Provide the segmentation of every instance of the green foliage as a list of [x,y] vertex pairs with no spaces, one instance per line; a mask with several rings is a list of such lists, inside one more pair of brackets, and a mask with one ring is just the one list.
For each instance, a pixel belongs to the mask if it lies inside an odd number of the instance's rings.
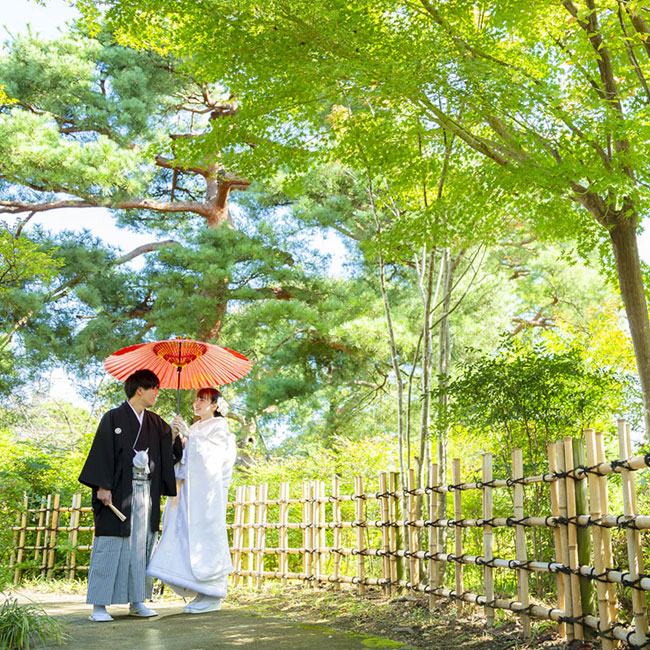
[[335,475],[340,477],[341,493],[348,494],[354,492],[354,477],[360,476],[375,486],[378,472],[387,470],[394,465],[397,443],[395,436],[383,434],[352,440],[346,437],[336,437],[329,448],[303,441],[286,442],[280,454],[267,458],[260,456],[255,457],[255,463],[245,470],[235,474],[235,484],[251,484],[268,483],[270,491],[275,494],[280,483],[287,482],[296,485],[303,481],[331,479]]
[[[629,415],[636,405],[630,391],[638,390],[628,378],[603,365],[587,360],[584,349],[568,345],[556,350],[546,341],[519,341],[510,339],[493,355],[478,355],[462,364],[457,378],[450,383],[449,392],[453,397],[453,405],[447,415],[447,422],[463,427],[467,435],[474,431],[490,433],[494,450],[503,455],[504,462],[508,463],[511,450],[516,447],[524,449],[528,464],[544,463],[546,456],[546,445],[567,435],[578,436],[584,428],[607,426],[613,416]],[[444,421],[438,426],[446,426]]]
[[33,647],[33,643],[37,641],[43,643],[53,640],[57,645],[61,645],[66,637],[63,631],[63,625],[57,620],[46,613],[38,604],[19,604],[16,598],[9,596],[4,601],[0,609],[0,649],[5,650],[28,650]]

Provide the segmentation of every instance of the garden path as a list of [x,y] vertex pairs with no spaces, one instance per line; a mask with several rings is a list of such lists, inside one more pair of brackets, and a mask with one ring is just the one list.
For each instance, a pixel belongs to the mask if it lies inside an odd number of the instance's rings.
[[[90,607],[85,604],[83,596],[20,591],[15,594],[21,602],[35,602],[41,605],[47,613],[62,621],[70,637],[62,647],[67,650],[228,650],[233,649],[282,650],[349,650],[373,648],[398,648],[408,650],[409,646],[390,640],[333,630],[321,625],[307,625],[278,618],[263,617],[225,603],[222,611],[192,616],[183,614],[181,602],[156,602],[154,606],[160,615],[151,619],[138,619],[128,616],[128,606],[115,606],[108,608],[114,618],[114,622],[94,623],[88,620]],[[44,648],[61,647],[49,642]]]

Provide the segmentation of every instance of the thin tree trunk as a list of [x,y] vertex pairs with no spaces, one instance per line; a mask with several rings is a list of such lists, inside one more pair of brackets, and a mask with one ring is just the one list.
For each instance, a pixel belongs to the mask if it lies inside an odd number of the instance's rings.
[[[381,225],[376,207],[372,181],[369,177],[369,195],[379,240],[379,253],[378,251],[380,283],[382,298],[389,337],[389,342],[392,364],[396,379],[398,398],[397,402],[398,412],[398,443],[401,489],[405,490],[408,484],[408,478],[404,464],[404,409],[403,386],[398,354],[386,284],[384,260],[381,245]],[[402,495],[402,512],[407,512],[406,503],[406,497]],[[407,550],[409,550],[408,536],[405,536],[404,542]]]
[[[431,324],[431,308],[433,292],[433,281],[435,262],[435,250],[431,250],[427,258],[423,256],[425,265],[422,270],[425,280],[422,284],[423,312],[423,338],[422,369],[422,395],[420,437],[420,446],[417,473],[417,486],[422,487],[423,483],[422,476],[424,469],[428,467],[428,449],[430,418],[430,378],[432,363]],[[419,498],[419,508],[421,505],[421,498]],[[437,299],[437,291],[435,301]]]
[[[446,382],[449,372],[449,356],[450,352],[449,329],[449,320],[448,313],[451,301],[451,291],[452,281],[450,251],[446,247],[441,262],[441,268],[444,268],[444,284],[443,291],[442,316],[439,327],[438,346],[438,376],[439,386],[444,390],[445,386],[440,386],[441,382]],[[438,484],[445,485],[447,481],[447,469],[448,429],[445,421],[443,420],[443,426],[438,428],[437,444]],[[438,398],[438,419],[446,418],[447,398],[446,392],[442,390]],[[438,494],[438,518],[445,518],[447,501],[445,493]],[[444,548],[446,544],[446,529],[438,528],[441,547]]]

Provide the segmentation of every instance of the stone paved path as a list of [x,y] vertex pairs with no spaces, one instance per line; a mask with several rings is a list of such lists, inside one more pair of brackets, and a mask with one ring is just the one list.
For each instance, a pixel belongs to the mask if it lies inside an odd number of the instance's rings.
[[[198,615],[186,615],[182,613],[182,603],[174,602],[154,603],[159,616],[151,619],[139,619],[128,616],[128,606],[115,606],[108,609],[116,620],[106,623],[94,623],[88,620],[89,610],[82,596],[61,595],[23,592],[16,594],[20,600],[37,602],[51,615],[62,621],[70,638],[63,647],[69,650],[216,650],[224,649],[287,650],[352,650],[366,648],[399,648],[407,650],[407,646],[390,640],[336,631],[320,625],[306,625],[277,618],[261,617],[246,610],[225,605],[221,611]],[[46,648],[61,647],[54,644],[46,644]]]

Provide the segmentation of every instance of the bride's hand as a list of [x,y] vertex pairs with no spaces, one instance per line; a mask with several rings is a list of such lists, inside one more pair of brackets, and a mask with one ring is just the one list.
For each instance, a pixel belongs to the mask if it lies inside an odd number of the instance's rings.
[[172,431],[176,434],[180,434],[184,437],[188,437],[188,426],[180,415],[176,415],[172,420],[171,425]]

